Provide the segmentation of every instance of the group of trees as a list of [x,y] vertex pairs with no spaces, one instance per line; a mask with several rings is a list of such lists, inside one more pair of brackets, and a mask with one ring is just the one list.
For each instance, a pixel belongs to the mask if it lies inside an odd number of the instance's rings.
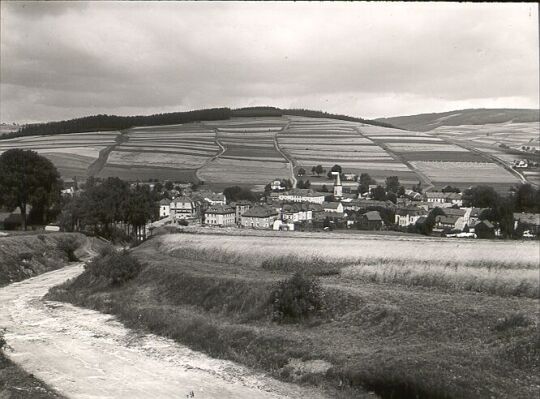
[[101,181],[91,178],[87,182],[82,193],[74,197],[66,203],[59,219],[60,223],[65,230],[70,231],[82,230],[114,240],[119,235],[126,238],[144,238],[146,233],[145,226],[149,221],[156,219],[158,210],[155,204],[159,194],[156,190],[152,190],[146,185],[136,185],[132,188],[128,183],[118,178],[111,177]]
[[243,200],[256,201],[257,198],[253,192],[247,188],[238,186],[226,187],[223,192],[226,198],[228,203],[235,201]]
[[311,184],[309,180],[306,180],[305,182],[301,179],[300,178],[297,182],[297,188],[302,189],[309,189],[311,186]]
[[19,206],[22,220],[22,226],[26,231],[28,204],[32,207],[33,218],[37,223],[44,224],[55,217],[61,203],[61,196],[62,182],[55,166],[46,158],[31,150],[11,149],[0,155],[0,207],[4,207],[13,212]]

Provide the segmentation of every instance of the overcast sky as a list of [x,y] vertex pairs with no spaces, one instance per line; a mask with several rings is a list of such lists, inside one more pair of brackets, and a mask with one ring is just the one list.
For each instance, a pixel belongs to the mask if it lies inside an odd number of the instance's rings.
[[494,107],[539,108],[539,72],[538,9],[535,4],[495,4],[317,3],[194,3],[124,2],[30,3],[1,1],[1,32],[0,119],[4,122],[50,121],[100,113],[127,115],[177,111],[220,106],[237,107],[259,105],[306,108],[370,118],[470,108]]

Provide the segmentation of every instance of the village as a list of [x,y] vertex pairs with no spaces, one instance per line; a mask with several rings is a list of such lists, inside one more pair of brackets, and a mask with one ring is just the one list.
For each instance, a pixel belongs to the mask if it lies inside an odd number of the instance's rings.
[[[375,192],[384,188],[376,184],[369,185],[367,193],[359,193],[348,184],[345,192],[342,177],[349,182],[357,182],[358,176],[348,173],[331,172],[334,179],[331,192],[319,192],[309,188],[287,188],[282,180],[277,179],[268,184],[266,192],[258,200],[238,199],[228,200],[227,195],[206,190],[193,191],[187,183],[169,192],[173,198],[163,198],[159,203],[159,220],[148,225],[149,230],[161,225],[192,226],[249,229],[264,229],[280,231],[302,231],[348,229],[376,231],[397,231],[412,233],[426,233],[426,224],[429,235],[464,238],[494,238],[502,235],[499,225],[488,218],[488,209],[464,205],[463,193],[451,187],[442,191],[430,191],[423,193],[400,187],[400,194],[396,201],[375,199]],[[514,212],[514,230],[520,229],[522,238],[536,238],[540,231],[540,214],[521,212]]]

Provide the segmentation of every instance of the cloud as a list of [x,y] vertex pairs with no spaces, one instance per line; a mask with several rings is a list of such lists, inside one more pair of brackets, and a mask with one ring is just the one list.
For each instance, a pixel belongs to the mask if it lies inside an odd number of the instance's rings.
[[4,121],[54,120],[96,113],[137,114],[219,106],[238,106],[264,104],[286,107],[305,107],[366,117],[372,117],[448,110],[454,107],[479,107],[494,104],[504,107],[538,107],[538,8],[528,4],[308,3],[88,2],[30,2],[24,3],[2,2],[0,92],[0,118]]

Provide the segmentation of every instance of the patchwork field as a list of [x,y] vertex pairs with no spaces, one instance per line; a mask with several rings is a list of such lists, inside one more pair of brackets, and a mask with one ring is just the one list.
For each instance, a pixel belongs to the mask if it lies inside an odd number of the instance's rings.
[[[453,184],[465,189],[472,183],[490,183],[504,190],[519,182],[519,178],[497,164],[497,159],[508,164],[514,160],[516,149],[524,145],[534,149],[538,144],[538,124],[527,123],[474,126],[440,127],[431,132],[414,132],[326,118],[311,118],[285,115],[281,117],[241,117],[224,120],[178,125],[136,127],[120,132],[95,132],[47,136],[30,136],[14,139],[0,140],[0,152],[12,148],[24,148],[36,150],[53,161],[64,178],[85,178],[90,174],[101,177],[116,176],[130,180],[156,178],[161,179],[203,181],[211,186],[225,186],[233,184],[255,187],[262,187],[274,178],[288,178],[294,181],[298,168],[304,168],[308,174],[301,179],[309,179],[315,188],[333,183],[324,174],[320,177],[310,175],[312,167],[321,164],[327,171],[337,163],[346,171],[358,174],[367,172],[381,184],[388,176],[398,176],[402,185],[411,186],[421,180],[425,187]],[[530,179],[537,179],[540,170],[520,171]],[[507,145],[514,153],[501,149],[500,144]]]
[[89,166],[97,160],[101,152],[108,146],[114,145],[120,133],[116,131],[108,131],[106,132],[100,132],[78,133],[68,135],[34,136],[0,140],[0,153],[9,149],[14,148],[30,149],[35,151],[46,157],[54,163],[63,178],[69,178],[76,177],[80,179],[86,178]]

